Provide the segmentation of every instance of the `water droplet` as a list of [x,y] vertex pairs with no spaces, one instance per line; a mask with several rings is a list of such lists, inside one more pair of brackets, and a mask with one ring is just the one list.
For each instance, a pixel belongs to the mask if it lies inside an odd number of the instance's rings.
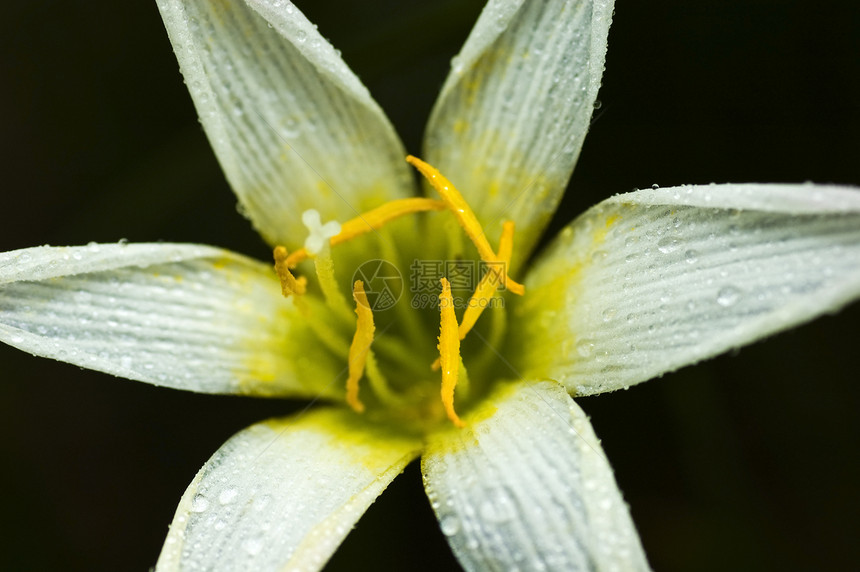
[[581,357],[587,357],[591,356],[594,349],[594,343],[590,340],[586,339],[582,339],[577,342],[576,347],[577,351]]
[[615,316],[617,312],[617,309],[613,307],[608,307],[603,311],[602,316],[604,322],[608,322],[612,320]]
[[593,262],[597,263],[601,262],[607,258],[608,254],[606,251],[602,250],[598,250],[593,253],[591,258]]
[[272,498],[271,495],[265,494],[266,495],[259,496],[255,499],[252,506],[255,510],[260,511],[264,510],[271,502]]
[[202,494],[198,494],[193,498],[191,506],[191,512],[201,513],[207,510],[209,506],[209,502],[207,498]]
[[453,73],[460,74],[464,68],[464,64],[460,56],[456,56],[451,59],[451,66]]
[[695,264],[698,260],[698,251],[690,249],[685,252],[685,259],[687,263],[691,264]]
[[307,39],[307,33],[303,30],[299,30],[296,35],[296,41],[300,43],[304,43]]
[[234,500],[238,494],[238,490],[234,487],[229,487],[221,492],[218,498],[219,502],[223,505],[228,504]]
[[742,292],[739,288],[729,285],[731,286],[726,286],[720,289],[717,295],[717,303],[724,307],[729,307],[737,303],[742,296]]
[[460,524],[458,520],[455,516],[451,515],[447,515],[440,520],[440,527],[442,532],[447,536],[452,536],[456,534],[460,529]]
[[264,544],[262,536],[254,536],[256,537],[249,538],[243,541],[241,545],[244,550],[250,555],[257,555],[262,551]]
[[505,522],[514,518],[515,514],[514,506],[511,498],[504,490],[497,490],[492,493],[489,498],[485,499],[481,504],[479,509],[481,517],[486,520],[495,523]]
[[674,251],[678,248],[680,244],[680,240],[676,237],[672,236],[667,236],[658,241],[657,245],[660,252],[665,254],[670,253]]

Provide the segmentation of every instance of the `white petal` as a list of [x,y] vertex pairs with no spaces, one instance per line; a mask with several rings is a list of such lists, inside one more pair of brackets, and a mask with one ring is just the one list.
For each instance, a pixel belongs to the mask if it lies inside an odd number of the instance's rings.
[[452,62],[452,69],[431,117],[425,143],[427,160],[439,168],[471,203],[481,221],[490,227],[491,236],[502,221],[509,218],[517,223],[517,255],[525,257],[557,205],[574,165],[589,125],[603,71],[613,0],[540,0],[528,1],[489,1],[460,54]]
[[365,510],[418,453],[420,443],[397,437],[381,428],[357,420],[355,414],[346,411],[318,410],[288,418],[257,424],[237,434],[223,445],[200,471],[182,497],[156,568],[160,572],[172,570],[316,570],[321,568]]
[[607,460],[585,415],[556,382],[519,383],[496,394],[489,400],[496,410],[483,419],[480,411],[468,428],[440,436],[430,443],[422,462],[426,490],[455,554],[467,570],[642,570],[648,567],[640,542]]
[[37,247],[0,254],[0,341],[34,354],[153,384],[202,392],[307,395],[314,396],[340,389],[331,384],[343,367],[313,344],[313,339],[291,302],[283,298],[271,267],[217,248],[193,245],[163,244],[93,244],[81,247]]
[[404,161],[405,153],[392,127],[366,89],[317,30],[290,2],[187,0],[160,0],[158,5],[199,116],[217,156],[246,213],[267,241],[296,249],[307,235],[299,217],[307,209],[316,208],[328,219],[346,220],[384,200],[412,194],[412,180]]
[[838,309],[860,296],[860,191],[845,188],[807,185],[716,185],[641,191],[615,197],[598,205],[566,228],[530,274],[526,299],[516,312],[516,327],[525,354],[520,371],[560,380],[574,394],[591,394],[625,387],[740,346]]

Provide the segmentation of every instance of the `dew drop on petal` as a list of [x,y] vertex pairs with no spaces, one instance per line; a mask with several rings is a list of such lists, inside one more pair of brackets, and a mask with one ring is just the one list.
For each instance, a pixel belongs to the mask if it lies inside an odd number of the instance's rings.
[[494,523],[499,523],[511,520],[515,517],[515,509],[514,502],[505,490],[500,489],[493,492],[490,496],[482,502],[479,508],[479,513],[484,520]]
[[225,505],[231,503],[236,497],[238,493],[237,489],[234,487],[230,487],[220,492],[218,499],[220,504]]
[[672,236],[668,236],[661,239],[657,244],[658,250],[662,253],[666,254],[670,253],[674,251],[678,248],[680,244],[680,240],[676,237]]
[[594,348],[594,344],[591,340],[587,339],[583,339],[577,342],[576,347],[578,354],[582,357],[587,357],[591,356]]
[[241,545],[244,550],[250,555],[257,555],[262,551],[264,544],[262,536],[254,536],[256,537],[249,538],[243,541]]
[[202,494],[198,494],[193,498],[191,506],[191,512],[201,513],[207,510],[209,506],[209,502],[207,498]]
[[449,515],[444,517],[440,521],[440,528],[444,535],[448,536],[452,536],[458,533],[460,529],[460,524],[457,518],[453,515]]
[[735,304],[740,300],[742,293],[740,289],[734,286],[729,285],[722,288],[718,291],[717,298],[717,302],[720,306],[727,307],[733,306]]

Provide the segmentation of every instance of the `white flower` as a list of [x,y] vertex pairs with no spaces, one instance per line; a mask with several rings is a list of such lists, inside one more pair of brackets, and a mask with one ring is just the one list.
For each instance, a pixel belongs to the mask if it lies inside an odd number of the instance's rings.
[[[840,307],[860,293],[860,196],[854,191],[832,187],[729,185],[651,190],[616,196],[583,215],[529,268],[524,299],[507,299],[513,310],[483,318],[464,354],[473,387],[461,410],[467,429],[451,428],[425,380],[411,366],[430,362],[438,323],[427,329],[428,313],[398,316],[390,327],[410,343],[411,359],[377,326],[382,379],[362,389],[370,404],[365,415],[331,408],[258,424],[232,438],[201,471],[181,502],[158,567],[204,565],[234,567],[321,566],[373,498],[423,449],[425,480],[443,531],[466,568],[546,566],[646,567],[637,538],[587,419],[565,393],[584,395],[626,387]],[[345,399],[339,375],[351,357],[336,291],[284,301],[269,268],[222,250],[192,245],[94,245],[70,249],[30,248],[0,257],[2,340],[28,351],[155,384],[195,390]],[[296,250],[305,240],[299,218],[313,209],[341,222],[412,192],[395,135],[367,93],[314,28],[287,2],[253,2],[248,5],[162,2],[162,12],[207,133],[250,218],[269,241]],[[565,184],[585,134],[600,77],[612,3],[493,3],[487,8],[454,67],[429,126],[427,158],[458,185],[493,240],[503,219],[518,223],[510,276],[516,277]],[[337,268],[378,257],[475,257],[471,244],[441,219],[447,212],[428,216],[422,236],[401,220],[377,236],[356,240],[331,253]],[[448,419],[457,420],[451,402],[442,398]]]

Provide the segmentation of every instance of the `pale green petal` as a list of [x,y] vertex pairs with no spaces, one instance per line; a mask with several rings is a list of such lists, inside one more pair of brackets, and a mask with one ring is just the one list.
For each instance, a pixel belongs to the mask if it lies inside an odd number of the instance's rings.
[[608,32],[614,3],[610,0],[537,0],[526,2],[518,1],[489,1],[460,54],[452,62],[452,69],[429,121],[425,150],[426,159],[440,169],[467,198],[491,236],[497,236],[500,223],[507,218],[517,223],[517,257],[526,256],[560,200],[588,129],[604,66]]
[[271,267],[223,250],[204,246],[172,244],[93,244],[81,247],[36,247],[0,254],[0,340],[29,353],[152,384],[201,392],[313,396],[338,393],[334,382],[343,366],[317,347],[292,302],[283,298]]
[[322,35],[290,2],[230,2],[211,0],[158,0],[159,8],[201,121],[222,166],[248,217],[268,242],[296,249],[308,234],[301,222],[301,213],[310,208],[318,209],[325,219],[347,220],[387,199],[413,194],[411,175],[404,164],[404,149],[387,119],[368,92]]
[[563,388],[554,382],[516,384],[496,392],[482,409],[466,419],[469,427],[433,438],[422,461],[426,489],[443,531],[463,567],[468,571],[505,570],[648,570],[648,566],[635,529],[604,454],[585,414],[566,394]]
[[421,444],[374,425],[360,422],[352,412],[321,409],[291,417],[257,424],[235,435],[220,448],[199,472],[181,499],[156,568],[158,572],[181,570],[202,570],[221,571],[318,570],[322,567],[366,509],[419,452]]
[[527,296],[515,312],[515,327],[523,354],[518,367],[529,375],[559,379],[573,394],[591,394],[623,388],[781,331],[826,313],[832,313],[860,296],[860,192],[852,189],[809,185],[753,185],[749,184],[657,189],[616,196],[596,206],[568,227],[536,264],[527,283]]

